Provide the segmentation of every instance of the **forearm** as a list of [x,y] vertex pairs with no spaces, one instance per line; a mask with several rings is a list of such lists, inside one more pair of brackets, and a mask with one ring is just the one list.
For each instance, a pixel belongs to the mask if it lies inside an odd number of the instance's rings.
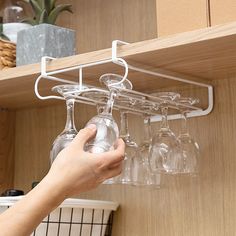
[[51,182],[50,177],[49,179],[47,175],[39,184],[20,201],[10,208],[7,211],[0,215],[0,234],[6,236],[28,236],[48,214],[50,212],[58,206],[66,197],[63,193],[62,189],[60,189],[60,186],[55,186],[55,184]]
[[46,177],[30,192],[26,196],[13,206],[3,213],[0,217],[0,235],[7,236],[29,236],[33,231],[44,218],[64,200],[68,197],[79,194],[82,192],[87,191],[96,187],[105,180],[121,173],[122,165],[122,161],[124,157],[125,150],[125,145],[122,139],[118,140],[117,147],[112,151],[100,154],[93,154],[84,152],[84,144],[95,135],[96,128],[90,128],[81,129],[79,133],[69,146],[61,151],[58,155]]

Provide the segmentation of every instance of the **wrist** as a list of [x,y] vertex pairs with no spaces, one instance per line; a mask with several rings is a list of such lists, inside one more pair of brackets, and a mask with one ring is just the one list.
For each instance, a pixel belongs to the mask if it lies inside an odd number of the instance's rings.
[[48,194],[55,205],[56,206],[60,205],[60,203],[64,201],[68,196],[67,197],[67,192],[65,188],[60,183],[60,181],[53,179],[49,172],[49,174],[47,174],[39,184],[37,187],[41,188],[45,195],[47,195]]

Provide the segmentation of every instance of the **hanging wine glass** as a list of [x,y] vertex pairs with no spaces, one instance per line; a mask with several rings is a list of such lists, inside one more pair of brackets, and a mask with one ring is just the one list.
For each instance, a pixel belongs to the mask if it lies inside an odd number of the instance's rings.
[[[118,176],[109,179],[104,182],[104,184],[132,184],[132,172],[131,174],[132,157],[135,156],[139,155],[138,151],[138,146],[135,142],[131,140],[129,133],[128,126],[127,112],[125,110],[121,110],[120,113],[120,121],[121,125],[120,132],[120,138],[122,138],[126,145],[126,148],[125,157],[122,163],[122,173]],[[134,97],[126,97],[118,96],[118,100],[116,104],[124,106],[129,106],[133,104],[134,102]]]
[[108,96],[108,95],[107,91],[95,88],[94,88],[87,90],[81,93],[81,96],[88,98],[92,100],[98,105],[102,103],[103,103],[107,102]]
[[122,172],[120,176],[118,176],[117,182],[121,183],[122,184],[132,184],[132,172],[131,174],[132,168],[132,159],[137,157],[139,155],[139,151],[138,146],[132,139],[130,136],[129,132],[128,123],[127,112],[123,110],[121,110],[120,113],[121,125],[120,134],[120,138],[122,138],[125,143],[126,146],[125,151],[125,156],[124,160],[122,164]]
[[144,167],[146,170],[146,175],[145,173],[146,178],[143,179],[143,185],[149,186],[151,187],[160,188],[160,174],[152,173],[150,170],[148,160],[150,147],[152,139],[150,119],[150,115],[146,114],[144,114],[144,138],[140,145],[139,144],[140,150],[140,154],[144,160]]
[[85,146],[85,150],[92,153],[100,153],[108,151],[112,148],[114,143],[119,136],[119,132],[117,124],[114,119],[112,115],[112,110],[115,98],[120,89],[132,89],[132,83],[126,79],[122,83],[118,84],[117,83],[123,80],[123,77],[115,74],[105,74],[100,77],[100,82],[104,83],[109,89],[109,94],[108,99],[103,111],[99,114],[91,119],[87,124],[87,125],[91,124],[95,124],[97,128],[97,132],[95,138],[89,142]]
[[[196,175],[198,171],[199,157],[200,153],[199,150],[199,146],[197,142],[190,136],[188,128],[187,119],[187,114],[190,110],[186,107],[182,106],[179,106],[180,111],[182,116],[181,129],[178,139],[180,143],[181,149],[183,153],[183,168],[181,172],[183,174],[187,174]],[[183,98],[176,99],[178,103],[186,105],[193,105],[198,103],[199,101],[198,99],[194,98],[187,97],[183,97]]]
[[149,162],[151,171],[155,173],[160,173],[171,174],[178,173],[181,168],[182,170],[181,164],[182,152],[181,154],[180,144],[174,133],[170,130],[167,118],[168,112],[168,107],[169,105],[167,100],[172,101],[178,97],[180,97],[180,95],[176,93],[168,92],[155,93],[155,96],[159,98],[163,99],[163,101],[160,105],[162,117],[161,126],[158,132],[153,136],[149,156]]
[[[60,151],[67,147],[77,134],[78,132],[76,129],[74,121],[74,108],[75,98],[74,94],[78,94],[81,88],[79,85],[61,85],[57,86],[54,86],[52,90],[57,92],[63,96],[65,98],[66,102],[67,115],[66,124],[64,130],[57,137],[53,143],[50,153],[50,157],[51,165]],[[82,89],[87,88],[86,86],[83,86]]]

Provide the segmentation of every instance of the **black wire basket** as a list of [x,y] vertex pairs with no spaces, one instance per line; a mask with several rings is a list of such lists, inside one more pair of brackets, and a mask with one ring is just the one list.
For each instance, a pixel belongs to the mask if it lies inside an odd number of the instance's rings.
[[[118,205],[117,203],[104,201],[85,200],[79,199],[68,199],[46,217],[35,230],[30,236],[111,236],[112,232],[113,214],[116,209],[117,209]],[[0,197],[0,213],[4,211],[12,205],[22,197]]]

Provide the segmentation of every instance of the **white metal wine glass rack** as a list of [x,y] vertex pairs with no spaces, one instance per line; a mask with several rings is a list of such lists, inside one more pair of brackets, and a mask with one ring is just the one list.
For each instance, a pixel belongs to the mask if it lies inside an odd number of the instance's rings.
[[[43,100],[50,99],[58,99],[65,100],[62,96],[51,95],[45,96],[40,95],[39,90],[39,82],[44,79],[60,82],[64,84],[78,84],[78,91],[67,92],[76,99],[77,102],[93,105],[101,105],[106,103],[107,96],[109,92],[108,90],[101,87],[97,87],[84,84],[83,77],[83,69],[109,63],[113,63],[124,68],[124,73],[123,78],[121,81],[108,85],[114,87],[119,84],[123,83],[124,80],[127,79],[129,70],[133,70],[137,72],[159,77],[170,80],[173,80],[188,84],[206,88],[208,92],[208,106],[205,110],[200,107],[183,104],[174,101],[166,100],[162,98],[153,96],[152,94],[143,93],[127,89],[119,89],[118,95],[114,105],[114,109],[120,109],[129,111],[130,113],[141,114],[148,114],[152,116],[152,121],[160,121],[161,119],[159,105],[163,103],[167,103],[169,108],[174,111],[168,115],[168,119],[180,119],[181,117],[179,110],[182,106],[189,110],[188,117],[194,117],[207,115],[213,110],[213,87],[211,85],[174,76],[163,73],[155,72],[138,67],[133,66],[127,63],[124,59],[117,56],[117,51],[118,45],[129,44],[119,40],[112,41],[112,53],[111,58],[91,63],[83,64],[58,70],[47,72],[47,63],[52,60],[56,60],[56,58],[47,57],[43,57],[41,61],[41,75],[36,79],[35,86],[35,93],[38,98]],[[72,81],[60,78],[54,75],[75,70],[79,72],[79,81]],[[95,93],[98,96],[88,96]]]

